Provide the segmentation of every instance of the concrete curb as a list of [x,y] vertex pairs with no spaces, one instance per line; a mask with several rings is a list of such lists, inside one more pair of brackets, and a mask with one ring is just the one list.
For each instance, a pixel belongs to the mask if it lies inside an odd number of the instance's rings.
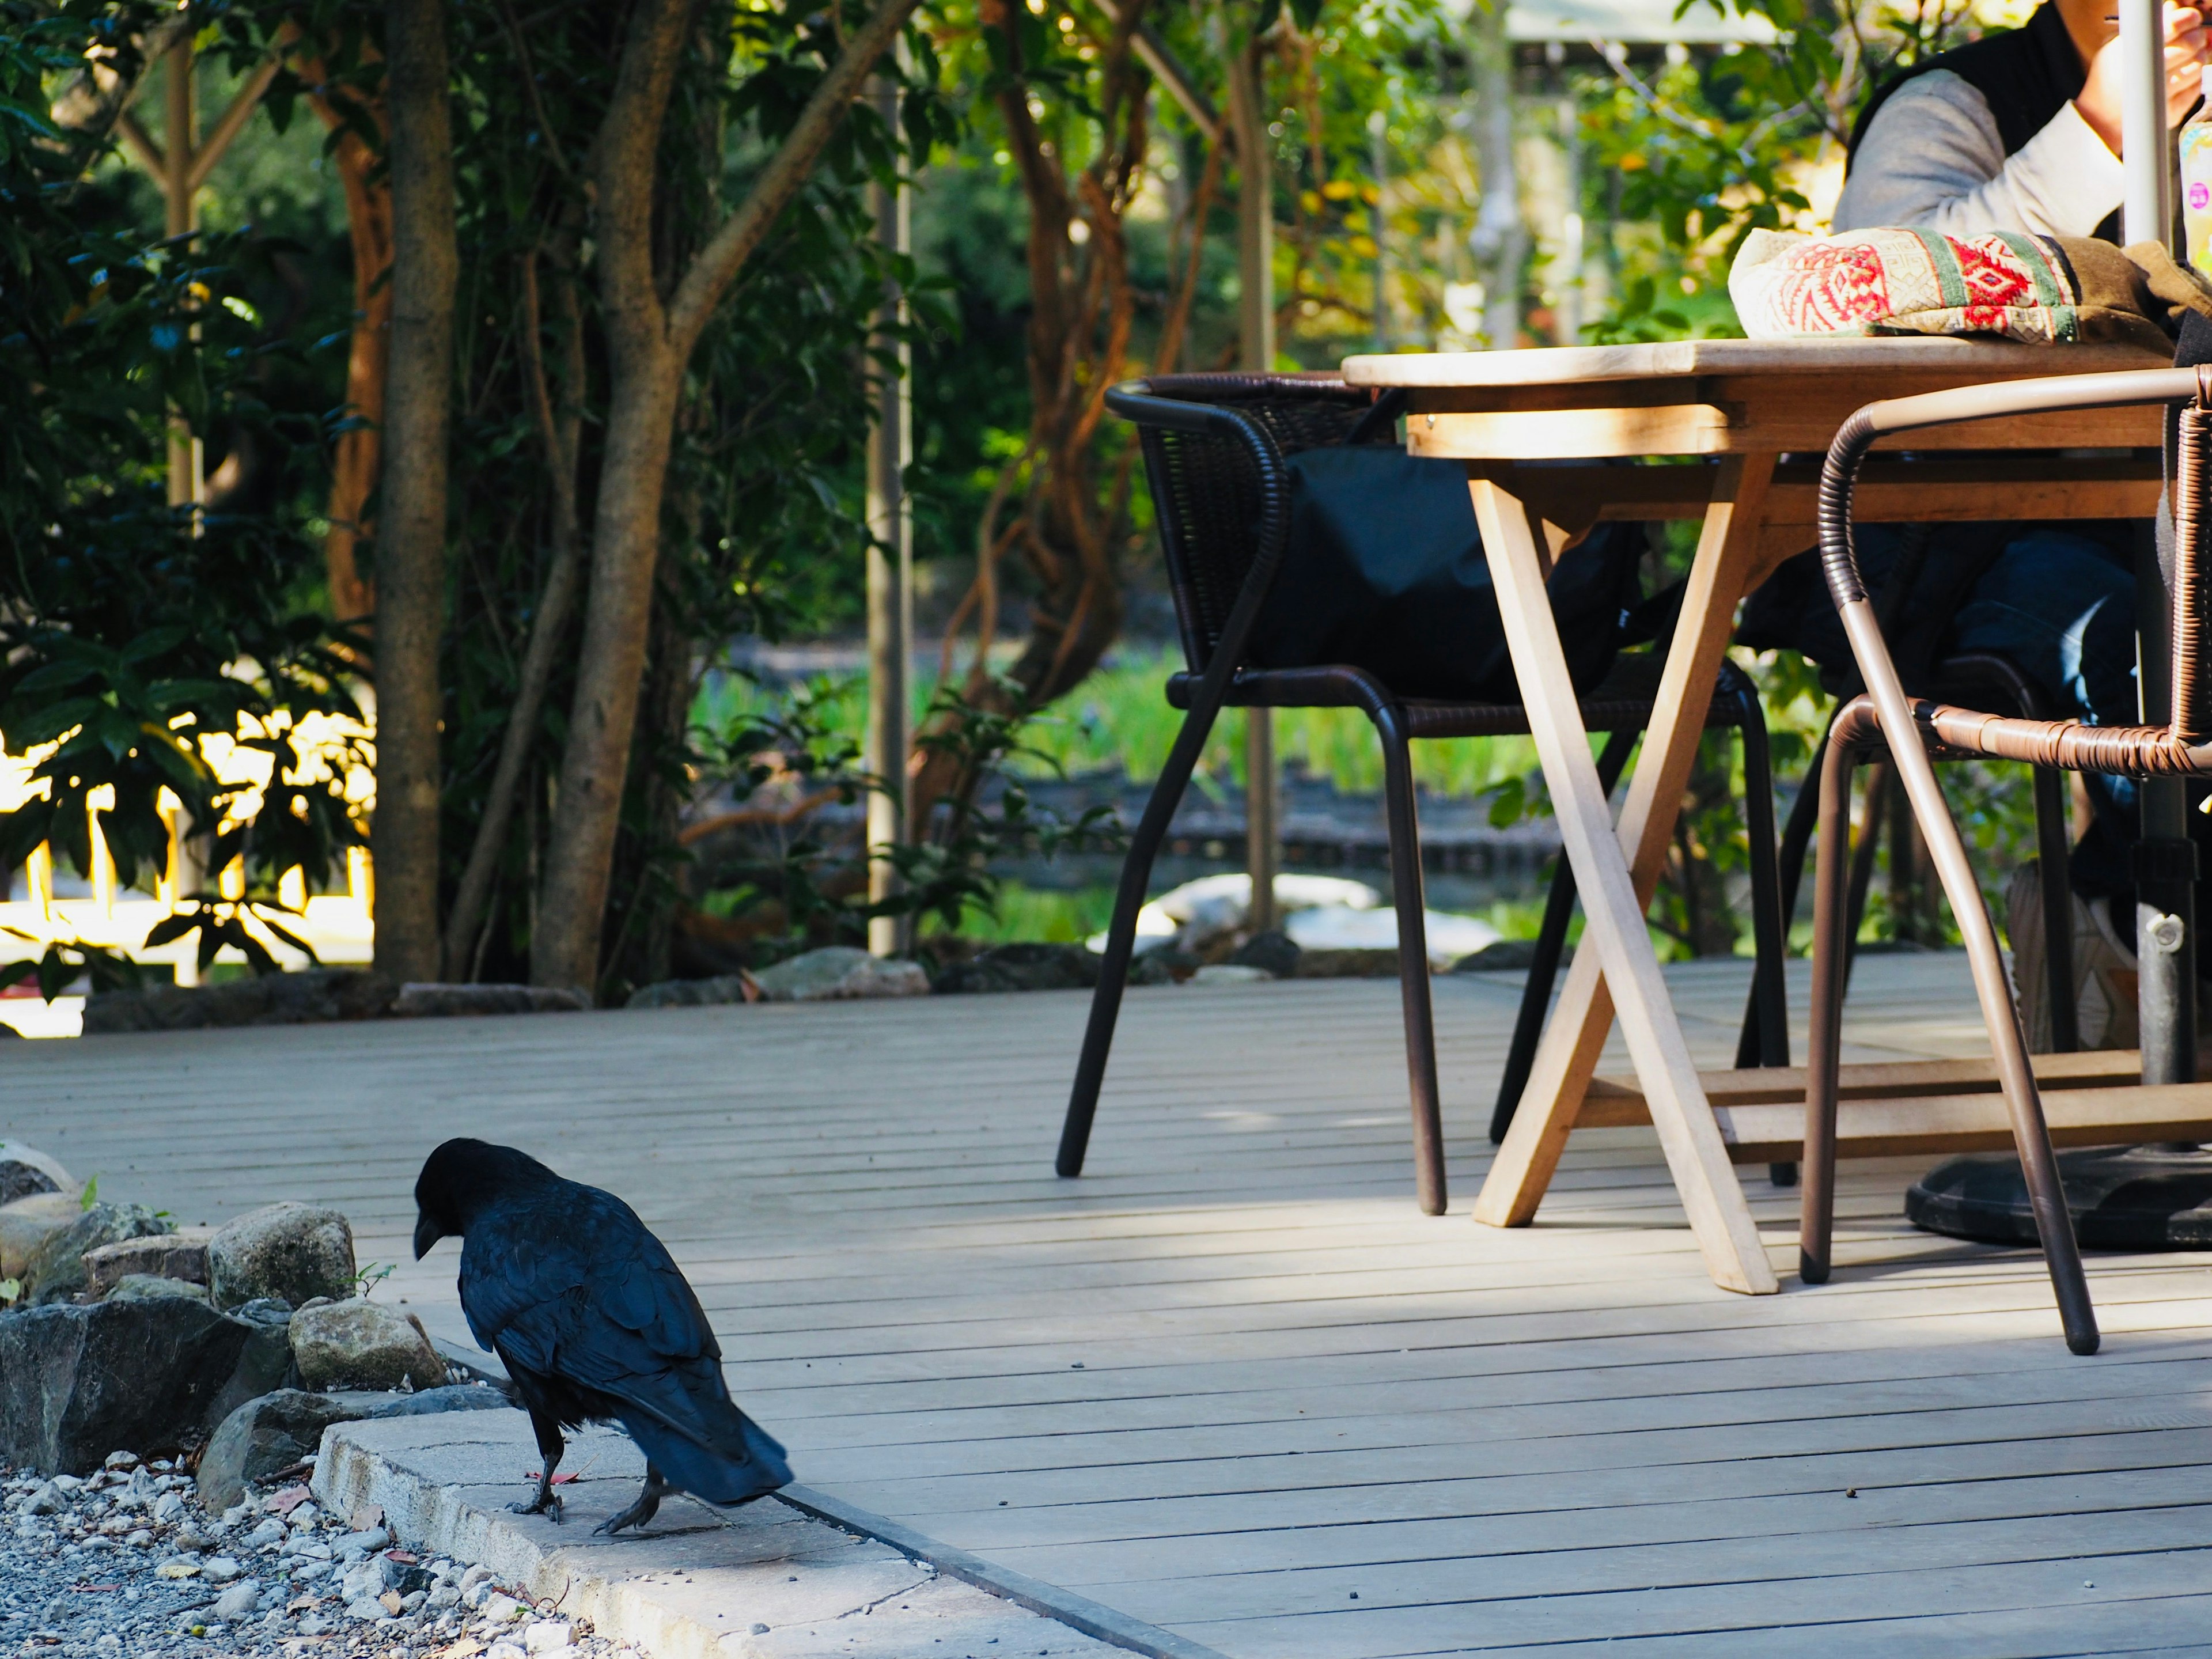
[[930,1564],[942,1572],[1115,1645],[1157,1659],[1225,1659],[1217,1650],[1145,1622],[1097,1601],[931,1539],[900,1523],[793,1482],[778,1494],[781,1500],[800,1511],[890,1546],[903,1556]]
[[1210,1650],[1086,1600],[940,1545],[884,1518],[801,1489],[727,1513],[672,1499],[645,1538],[595,1539],[590,1528],[629,1501],[644,1462],[626,1435],[600,1429],[574,1437],[562,1467],[582,1477],[567,1487],[566,1524],[507,1512],[539,1461],[526,1419],[520,1412],[486,1411],[333,1425],[324,1435],[313,1485],[319,1502],[338,1514],[369,1502],[381,1506],[395,1535],[411,1547],[489,1566],[501,1584],[660,1659],[1007,1659],[1036,1653],[1054,1659],[1111,1659],[1112,1646],[1163,1659],[1220,1659]]

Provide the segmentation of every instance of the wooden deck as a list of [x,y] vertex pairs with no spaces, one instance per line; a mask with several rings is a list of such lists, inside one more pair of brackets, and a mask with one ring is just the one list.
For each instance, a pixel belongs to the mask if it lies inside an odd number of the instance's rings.
[[[355,1218],[365,1258],[404,1258],[414,1171],[429,1145],[459,1132],[512,1140],[628,1197],[677,1249],[721,1331],[738,1396],[779,1434],[808,1484],[1242,1659],[1346,1659],[1481,1650],[2014,1656],[2212,1651],[2212,1286],[2202,1255],[2092,1257],[2106,1351],[2085,1361],[2065,1352],[2039,1258],[1918,1236],[1899,1219],[1901,1190],[1927,1158],[1846,1165],[1835,1283],[1814,1291],[1795,1284],[1794,1199],[1746,1172],[1784,1294],[1748,1300],[1709,1285],[1646,1128],[1578,1135],[1536,1227],[1500,1233],[1468,1220],[1516,987],[1489,975],[1437,981],[1454,1194],[1446,1218],[1414,1211],[1394,985],[1310,982],[1133,994],[1085,1181],[1057,1182],[1049,1164],[1085,1000],[1058,994],[112,1038],[0,1048],[0,1131],[49,1147],[113,1196],[210,1221],[283,1195],[337,1202]],[[1850,1058],[1967,1056],[1983,1050],[1962,959],[1926,955],[1863,959]],[[1699,1060],[1726,1063],[1746,973],[1721,963],[1669,970]],[[386,1289],[458,1333],[450,1245]]]

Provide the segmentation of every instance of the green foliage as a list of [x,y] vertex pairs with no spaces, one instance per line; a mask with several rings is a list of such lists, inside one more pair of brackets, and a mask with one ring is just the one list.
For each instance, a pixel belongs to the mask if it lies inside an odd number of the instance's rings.
[[[951,128],[929,41],[915,33],[911,75],[895,132],[865,103],[852,110],[813,176],[726,300],[692,359],[669,473],[652,662],[617,853],[611,913],[624,919],[608,971],[628,983],[665,975],[665,928],[681,899],[675,803],[725,757],[690,748],[685,720],[698,667],[732,636],[808,631],[854,622],[865,547],[861,470],[876,374],[869,334],[886,282],[908,292],[920,332],[950,326],[934,292],[875,245],[866,188],[943,140]],[[453,13],[460,267],[451,530],[454,573],[442,668],[446,789],[443,834],[449,892],[472,845],[520,674],[524,645],[554,557],[556,483],[532,381],[542,372],[556,418],[578,424],[577,518],[590,526],[608,422],[604,338],[581,165],[605,111],[626,20],[616,8],[561,7],[521,29],[506,7],[466,6]],[[679,269],[736,205],[796,118],[860,10],[793,4],[707,8],[682,64],[660,152],[661,269]],[[560,763],[573,682],[556,672],[503,856],[480,973],[492,979],[525,975],[535,876],[549,824],[542,804]]]
[[[107,194],[81,180],[85,157],[43,117],[46,85],[95,50],[123,52],[158,14],[153,9],[82,1],[52,15],[0,0],[0,257],[6,274],[0,331],[0,389],[11,414],[0,433],[0,732],[14,753],[52,745],[32,774],[45,794],[0,818],[0,871],[20,865],[41,842],[86,874],[93,867],[88,811],[95,798],[118,881],[126,886],[161,869],[167,854],[164,792],[208,835],[206,869],[243,862],[249,905],[268,898],[283,871],[297,866],[318,885],[361,835],[334,770],[307,763],[292,735],[306,714],[357,714],[330,629],[303,601],[320,558],[310,536],[323,469],[325,423],[270,405],[270,380],[329,350],[303,331],[265,326],[258,304],[290,249],[247,232],[147,241]],[[164,481],[167,423],[173,414],[210,441],[211,464],[227,453],[260,459],[252,491],[198,513],[167,505]],[[206,743],[232,736],[270,755],[273,780],[259,796],[215,777]],[[47,952],[35,975],[51,997],[59,969],[74,963],[105,986],[123,975],[104,955],[67,945]],[[206,897],[177,931],[228,927],[234,911]]]
[[1067,819],[1033,802],[1023,778],[1058,770],[1050,755],[1030,742],[1033,722],[968,702],[953,690],[938,693],[922,712],[932,718],[924,744],[955,761],[976,784],[940,817],[932,836],[923,842],[869,849],[868,857],[888,860],[899,876],[899,891],[874,904],[866,900],[856,849],[818,832],[812,811],[834,800],[848,806],[882,784],[861,769],[856,730],[849,724],[851,681],[800,684],[785,697],[732,698],[725,682],[719,726],[710,711],[693,736],[704,783],[727,786],[733,799],[748,800],[764,785],[776,783],[806,810],[793,814],[793,830],[772,842],[757,865],[726,871],[702,907],[721,919],[740,918],[771,902],[782,905],[787,945],[819,939],[859,939],[873,915],[913,916],[948,931],[961,931],[971,917],[996,918],[1004,886],[993,867],[1012,860],[1120,850],[1121,830],[1114,809],[1097,806]]

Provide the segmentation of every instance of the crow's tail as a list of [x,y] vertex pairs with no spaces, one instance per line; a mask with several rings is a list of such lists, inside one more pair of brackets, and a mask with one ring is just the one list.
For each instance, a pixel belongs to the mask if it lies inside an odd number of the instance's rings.
[[659,1419],[635,1410],[623,1413],[620,1420],[657,1470],[672,1486],[708,1503],[726,1506],[745,1503],[772,1492],[788,1484],[792,1477],[783,1446],[732,1405],[724,1407],[734,1420],[719,1446],[708,1446],[676,1431]]

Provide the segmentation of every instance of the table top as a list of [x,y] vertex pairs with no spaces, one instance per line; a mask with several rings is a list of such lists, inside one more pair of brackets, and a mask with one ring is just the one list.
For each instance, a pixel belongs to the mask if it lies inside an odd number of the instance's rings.
[[1598,346],[1571,346],[1489,351],[1357,356],[1344,360],[1344,380],[1355,386],[1456,388],[1553,386],[1716,375],[1913,374],[2001,378],[2171,367],[2171,356],[2127,344],[2034,345],[1990,337],[1818,336],[1780,340],[1698,339]]

